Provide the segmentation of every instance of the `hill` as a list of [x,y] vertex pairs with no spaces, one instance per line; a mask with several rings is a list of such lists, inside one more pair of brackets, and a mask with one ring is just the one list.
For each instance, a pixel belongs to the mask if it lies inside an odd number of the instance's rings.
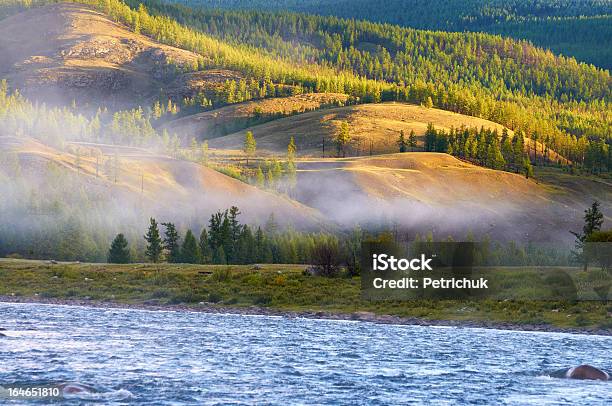
[[201,140],[224,136],[253,125],[282,117],[333,106],[343,105],[348,99],[348,95],[331,93],[310,93],[289,97],[280,97],[258,100],[235,104],[205,112],[189,115],[166,123],[161,127],[178,134],[184,139],[194,138]]
[[[243,145],[245,131],[252,131],[260,152],[266,154],[285,154],[291,137],[294,137],[300,156],[322,156],[323,139],[325,140],[326,156],[331,157],[336,155],[334,138],[339,129],[341,122],[346,121],[349,125],[350,134],[352,139],[348,151],[349,155],[365,155],[374,154],[398,152],[398,138],[400,131],[404,131],[406,138],[413,130],[417,138],[417,150],[423,150],[424,137],[428,124],[433,123],[436,129],[448,131],[452,128],[456,129],[461,127],[497,130],[500,136],[504,128],[502,125],[480,118],[438,109],[404,103],[379,103],[331,108],[303,113],[248,127],[227,136],[209,139],[209,147],[225,150],[240,150]],[[257,106],[269,106],[275,102],[269,101],[229,107],[173,121],[168,125],[172,130],[181,134],[202,135],[206,138],[216,132],[210,130],[212,124],[220,125],[220,117],[241,119]],[[549,158],[554,162],[560,159],[566,161],[553,151],[549,151]],[[539,158],[544,154],[544,146],[538,141],[536,149]],[[525,143],[533,157],[533,141],[525,137]],[[296,99],[290,99],[283,103],[292,103]],[[283,99],[274,99],[279,105]]]
[[[299,228],[316,228],[321,219],[317,212],[278,194],[261,190],[204,166],[151,153],[143,149],[90,143],[68,143],[63,151],[42,144],[34,139],[0,136],[0,172],[7,185],[14,185],[15,201],[22,204],[15,206],[5,201],[0,212],[4,223],[8,224],[17,219],[16,212],[27,212],[23,222],[29,221],[32,213],[28,213],[27,207],[44,207],[57,203],[68,211],[82,216],[88,212],[96,217],[109,215],[108,223],[114,223],[117,228],[125,227],[129,224],[141,223],[150,216],[158,216],[186,225],[205,224],[213,212],[237,206],[243,211],[245,221],[255,224],[264,224],[272,213],[280,224],[291,224]],[[61,210],[56,214],[58,223],[62,215]],[[26,191],[20,189],[20,185],[27,185]],[[6,176],[14,179],[10,183]]]
[[[158,43],[144,36],[128,30],[123,26],[110,20],[106,16],[83,5],[60,3],[28,10],[0,20],[0,77],[8,79],[10,84],[27,95],[59,104],[70,104],[74,98],[81,106],[87,102],[97,108],[99,104],[119,107],[150,103],[167,83],[186,82],[180,75],[182,69],[198,65],[199,56],[192,52]],[[213,82],[216,75],[214,71],[205,82]]]
[[175,0],[188,5],[216,8],[265,10],[276,11],[294,11],[387,23],[422,29],[453,31],[481,31],[508,36],[518,39],[527,39],[538,45],[598,66],[608,69],[612,68],[610,49],[606,45],[605,39],[610,37],[610,21],[612,17],[612,7],[610,2],[597,0],[576,0],[572,1],[542,0],[537,2],[521,0],[428,0],[341,0],[337,1],[313,0]]
[[595,198],[602,202],[604,214],[612,211],[612,185],[588,179],[572,180],[571,176],[547,174],[547,183],[539,183],[515,174],[487,169],[464,162],[445,154],[419,152],[347,159],[305,160],[298,164],[298,185],[296,199],[345,225],[357,223],[391,227],[422,233],[432,231],[437,238],[445,238],[448,234],[460,239],[470,232],[479,235],[489,235],[497,240],[556,242],[569,242],[574,239],[569,230],[580,230],[584,210]]

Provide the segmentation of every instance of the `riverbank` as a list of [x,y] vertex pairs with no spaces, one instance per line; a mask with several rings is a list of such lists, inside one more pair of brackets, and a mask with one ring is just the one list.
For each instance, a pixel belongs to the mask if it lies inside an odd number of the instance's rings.
[[474,301],[430,300],[371,302],[360,299],[360,278],[332,278],[316,277],[305,274],[303,265],[223,266],[204,265],[140,264],[119,265],[68,263],[0,259],[0,301],[25,303],[30,302],[101,307],[113,307],[155,310],[191,311],[367,321],[377,323],[492,328],[500,329],[612,335],[612,305],[604,302],[529,302],[484,300]]
[[167,304],[163,305],[108,302],[85,300],[52,299],[39,297],[31,298],[5,296],[0,296],[0,303],[43,304],[88,307],[100,309],[127,309],[155,311],[197,312],[219,314],[275,316],[279,317],[370,322],[380,324],[431,326],[465,328],[481,328],[503,330],[546,332],[612,336],[612,329],[556,327],[549,325],[523,324],[517,324],[495,321],[441,320],[436,320],[411,317],[402,317],[391,315],[383,315],[362,311],[351,313],[346,313],[319,311],[291,311],[253,306],[245,307],[233,307],[203,303],[195,305],[177,305]]

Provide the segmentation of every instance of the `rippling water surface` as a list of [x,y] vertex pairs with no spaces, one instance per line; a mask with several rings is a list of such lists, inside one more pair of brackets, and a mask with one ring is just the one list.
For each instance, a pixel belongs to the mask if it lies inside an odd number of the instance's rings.
[[0,337],[0,385],[15,384],[45,385],[70,381],[93,386],[98,393],[70,399],[70,404],[249,404],[449,404],[612,404],[612,383],[551,378],[548,374],[561,368],[587,363],[610,370],[612,366],[612,337],[413,326],[378,325],[369,323],[196,313],[103,309],[48,305],[0,303],[0,325],[8,337]]

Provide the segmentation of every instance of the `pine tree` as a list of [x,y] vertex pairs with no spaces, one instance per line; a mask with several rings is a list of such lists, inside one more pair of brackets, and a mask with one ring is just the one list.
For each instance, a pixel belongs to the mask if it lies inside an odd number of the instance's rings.
[[245,154],[247,158],[246,164],[248,165],[249,161],[250,156],[251,157],[255,154],[256,150],[256,140],[255,140],[252,132],[251,131],[247,131],[245,138],[243,147],[243,151]]
[[164,243],[163,247],[167,252],[166,258],[168,262],[173,263],[177,263],[181,262],[180,242],[180,237],[178,231],[173,223],[161,223],[165,228],[165,234],[163,242]]
[[263,188],[265,185],[265,179],[261,166],[258,166],[258,168],[256,174],[255,182],[257,186]]
[[208,142],[206,139],[201,145],[200,163],[205,166],[208,166],[209,154],[209,149]]
[[201,263],[206,264],[210,263],[212,260],[212,252],[210,248],[208,234],[206,228],[203,228],[201,234],[200,233],[199,247],[201,255]]
[[397,143],[399,147],[399,152],[402,153],[406,152],[407,150],[407,142],[405,138],[404,132],[405,131],[401,130],[400,131],[399,137]]
[[226,256],[229,263],[233,263],[237,260],[237,256],[238,252],[237,247],[239,238],[242,231],[242,226],[238,220],[238,216],[240,215],[240,211],[237,206],[232,206],[228,213],[229,230],[230,238],[229,245],[226,251]]
[[428,108],[432,108],[434,106],[433,101],[431,97],[432,96],[428,96],[425,101],[424,104],[425,107]]
[[425,151],[427,152],[431,152],[435,151],[437,142],[437,132],[433,125],[433,123],[428,123],[427,128],[425,135]]
[[294,140],[294,137],[292,136],[288,145],[287,150],[287,161],[291,161],[295,160],[297,153],[297,147]]
[[181,252],[182,262],[192,264],[196,264],[201,262],[201,253],[196,239],[191,230],[187,230],[182,246]]
[[528,180],[531,177],[533,177],[533,168],[530,161],[528,157],[524,157],[523,160],[523,173]]
[[342,121],[339,130],[336,135],[334,140],[336,144],[338,156],[342,155],[343,159],[346,155],[346,148],[351,139],[349,126],[347,121]]
[[157,221],[153,218],[150,218],[150,225],[147,233],[144,237],[147,243],[147,246],[145,252],[146,257],[152,262],[156,263],[159,262],[162,251],[162,241],[160,237]]
[[583,268],[586,272],[588,265],[588,259],[584,252],[584,245],[587,239],[594,233],[600,230],[603,223],[603,214],[599,208],[600,204],[598,201],[594,201],[591,206],[585,210],[584,219],[584,223],[582,233],[578,233],[570,231],[576,238],[575,246],[577,251],[572,251],[577,260],[583,264]]
[[112,242],[109,250],[107,259],[109,263],[117,263],[122,264],[129,263],[131,259],[130,256],[130,252],[128,247],[128,243],[123,234],[119,233]]
[[218,265],[222,265],[227,264],[227,261],[225,253],[223,246],[218,246],[214,252],[213,257],[213,263]]
[[408,144],[411,149],[411,152],[414,152],[415,147],[416,149],[417,143],[416,136],[414,130],[411,130],[408,140]]

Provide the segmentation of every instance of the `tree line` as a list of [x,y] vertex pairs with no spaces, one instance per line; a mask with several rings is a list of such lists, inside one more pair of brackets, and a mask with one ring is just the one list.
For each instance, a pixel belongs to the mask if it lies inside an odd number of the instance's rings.
[[[436,107],[490,119],[516,131],[521,130],[528,136],[535,132],[569,143],[566,137],[597,139],[610,137],[609,102],[610,98],[609,73],[534,47],[529,43],[477,33],[449,33],[412,30],[392,25],[288,13],[265,13],[253,11],[225,11],[187,8],[151,0],[127,1],[133,8],[118,0],[75,0],[95,7],[112,18],[162,42],[194,51],[202,55],[202,61],[190,69],[226,68],[236,70],[261,82],[268,80],[276,84],[301,87],[305,91],[339,92],[350,95],[361,102],[376,102],[390,100],[424,103],[430,97]],[[36,0],[27,4],[44,4],[53,0]],[[25,0],[11,0],[15,3],[25,4]]]
[[319,0],[176,0],[190,6],[202,6],[212,8],[281,11],[286,10],[392,24],[421,29],[452,31],[480,31],[508,36],[517,39],[526,39],[543,48],[549,48],[559,53],[573,56],[580,60],[608,69],[612,68],[609,49],[605,47],[606,39],[610,37],[610,22],[612,7],[606,0],[545,0],[537,1],[513,0],[509,1],[501,0],[340,0],[332,2]]

